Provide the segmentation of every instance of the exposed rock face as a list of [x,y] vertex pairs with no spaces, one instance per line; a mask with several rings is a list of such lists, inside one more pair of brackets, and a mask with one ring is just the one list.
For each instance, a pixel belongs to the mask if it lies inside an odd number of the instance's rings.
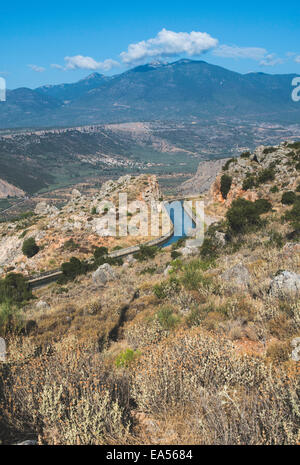
[[25,193],[24,191],[16,187],[1,179],[0,180],[0,198],[7,198],[8,196],[13,197],[24,197]]
[[59,211],[55,206],[51,206],[46,203],[46,202],[43,201],[38,203],[37,204],[35,208],[35,214],[40,215],[45,215],[54,216],[58,214],[59,212]]
[[99,285],[103,286],[104,285],[109,281],[116,279],[116,277],[115,273],[112,268],[109,264],[106,263],[102,265],[93,273],[92,277],[94,282]]
[[288,271],[281,271],[272,281],[270,287],[270,294],[274,297],[282,298],[287,297],[296,297],[300,295],[300,274]]
[[226,281],[231,282],[234,286],[241,287],[246,287],[250,284],[251,278],[250,274],[247,268],[241,263],[240,263],[236,265],[235,265],[229,269],[222,273],[221,278]]
[[5,237],[1,239],[0,240],[0,268],[4,266],[8,266],[8,265],[12,266],[16,262],[15,261],[22,253],[21,248],[22,250],[22,240],[21,240],[16,236],[8,236],[10,237]]
[[[236,159],[232,159],[224,172],[223,170],[216,176],[215,180],[211,186],[209,195],[213,202],[221,202],[227,207],[231,206],[232,201],[240,197],[244,198],[251,201],[254,201],[261,197],[267,198],[270,194],[270,188],[274,186],[281,187],[281,191],[290,190],[295,191],[298,182],[299,172],[296,167],[298,161],[295,150],[288,144],[284,142],[277,146],[273,147],[258,146],[253,153],[249,153],[244,157],[240,157]],[[226,199],[223,199],[220,188],[221,182],[221,178],[224,173],[232,178],[232,183]],[[276,180],[268,179],[257,182],[264,170],[272,171]],[[247,186],[243,182],[250,178],[255,182]]]
[[178,193],[185,195],[194,195],[203,193],[209,190],[214,181],[215,181],[216,177],[228,159],[227,157],[223,159],[210,161],[200,162],[196,174],[190,179],[181,184],[178,189]]

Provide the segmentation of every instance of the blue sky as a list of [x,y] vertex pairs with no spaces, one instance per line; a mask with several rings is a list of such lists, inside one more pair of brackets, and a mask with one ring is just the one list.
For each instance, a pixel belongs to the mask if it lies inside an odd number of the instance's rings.
[[96,1],[74,2],[53,0],[49,1],[6,2],[0,6],[0,75],[6,79],[8,88],[25,86],[33,88],[48,83],[74,82],[95,71],[106,74],[115,74],[141,63],[157,60],[173,61],[181,57],[200,59],[243,73],[254,71],[270,73],[300,73],[300,2],[282,2],[200,1],[154,0],[150,2],[112,1]]

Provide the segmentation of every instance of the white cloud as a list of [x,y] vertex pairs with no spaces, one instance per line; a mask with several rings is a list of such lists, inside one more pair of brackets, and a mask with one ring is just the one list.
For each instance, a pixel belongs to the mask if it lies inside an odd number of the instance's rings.
[[300,55],[296,56],[294,61],[297,63],[300,63]]
[[275,66],[275,65],[284,63],[284,60],[280,58],[277,57],[276,54],[269,54],[265,56],[263,60],[260,61],[260,65],[265,66]]
[[61,70],[65,71],[70,70],[81,69],[96,70],[100,69],[104,71],[108,71],[112,68],[120,65],[117,61],[111,59],[107,59],[102,62],[98,62],[91,57],[79,55],[74,56],[67,56],[64,58],[65,66],[57,64],[52,64],[51,67]]
[[257,60],[262,60],[266,55],[268,53],[266,49],[257,47],[241,47],[234,45],[231,46],[227,45],[221,45],[213,50],[213,54],[220,57],[229,58],[243,58]]
[[38,72],[40,73],[45,71],[47,69],[45,68],[37,65],[31,64],[28,65],[33,71]]
[[218,40],[206,33],[194,31],[189,33],[185,32],[176,32],[168,30],[164,28],[153,38],[129,45],[127,51],[120,54],[122,61],[127,64],[137,62],[141,62],[149,58],[156,58],[177,56],[182,54],[186,54],[190,56],[200,55],[217,46]]

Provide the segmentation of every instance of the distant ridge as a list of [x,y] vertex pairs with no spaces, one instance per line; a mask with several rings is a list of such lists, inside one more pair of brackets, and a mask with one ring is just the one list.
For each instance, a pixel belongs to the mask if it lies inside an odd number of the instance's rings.
[[43,86],[33,90],[24,88],[7,91],[7,102],[0,102],[0,128],[61,126],[116,122],[165,120],[186,121],[206,119],[215,120],[220,117],[267,121],[283,123],[298,123],[300,119],[300,104],[291,100],[292,80],[297,74],[283,75],[273,75],[262,73],[254,73],[242,74],[202,61],[184,59],[171,63],[155,62],[139,66],[117,75],[109,77],[95,72],[75,83]]

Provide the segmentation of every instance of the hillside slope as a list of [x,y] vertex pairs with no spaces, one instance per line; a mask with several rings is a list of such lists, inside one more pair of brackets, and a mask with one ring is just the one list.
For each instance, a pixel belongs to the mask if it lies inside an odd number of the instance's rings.
[[[227,161],[211,189],[205,196],[206,213],[220,219],[208,228],[201,248],[192,241],[184,240],[162,249],[146,250],[135,257],[130,256],[121,263],[102,263],[95,272],[79,270],[64,281],[34,291],[34,300],[20,276],[10,275],[0,282],[0,334],[6,338],[8,347],[7,363],[0,365],[0,373],[4,381],[0,393],[0,439],[6,444],[29,438],[41,444],[135,444],[294,445],[299,444],[300,336],[300,142],[258,148],[236,160]],[[42,218],[33,218],[45,226],[37,232],[52,241],[51,228],[57,220],[47,208]],[[90,200],[82,198],[75,191],[73,200],[64,212],[70,222],[73,208],[79,216],[83,206],[91,207]],[[18,221],[3,226],[9,230],[13,227],[18,237],[31,226]],[[141,176],[131,181],[137,195],[148,189]],[[108,194],[117,195],[120,184],[108,183],[105,188]],[[77,240],[83,245],[90,235],[82,230]],[[46,246],[31,259],[37,263]],[[69,231],[60,230],[60,237],[69,238]]]

